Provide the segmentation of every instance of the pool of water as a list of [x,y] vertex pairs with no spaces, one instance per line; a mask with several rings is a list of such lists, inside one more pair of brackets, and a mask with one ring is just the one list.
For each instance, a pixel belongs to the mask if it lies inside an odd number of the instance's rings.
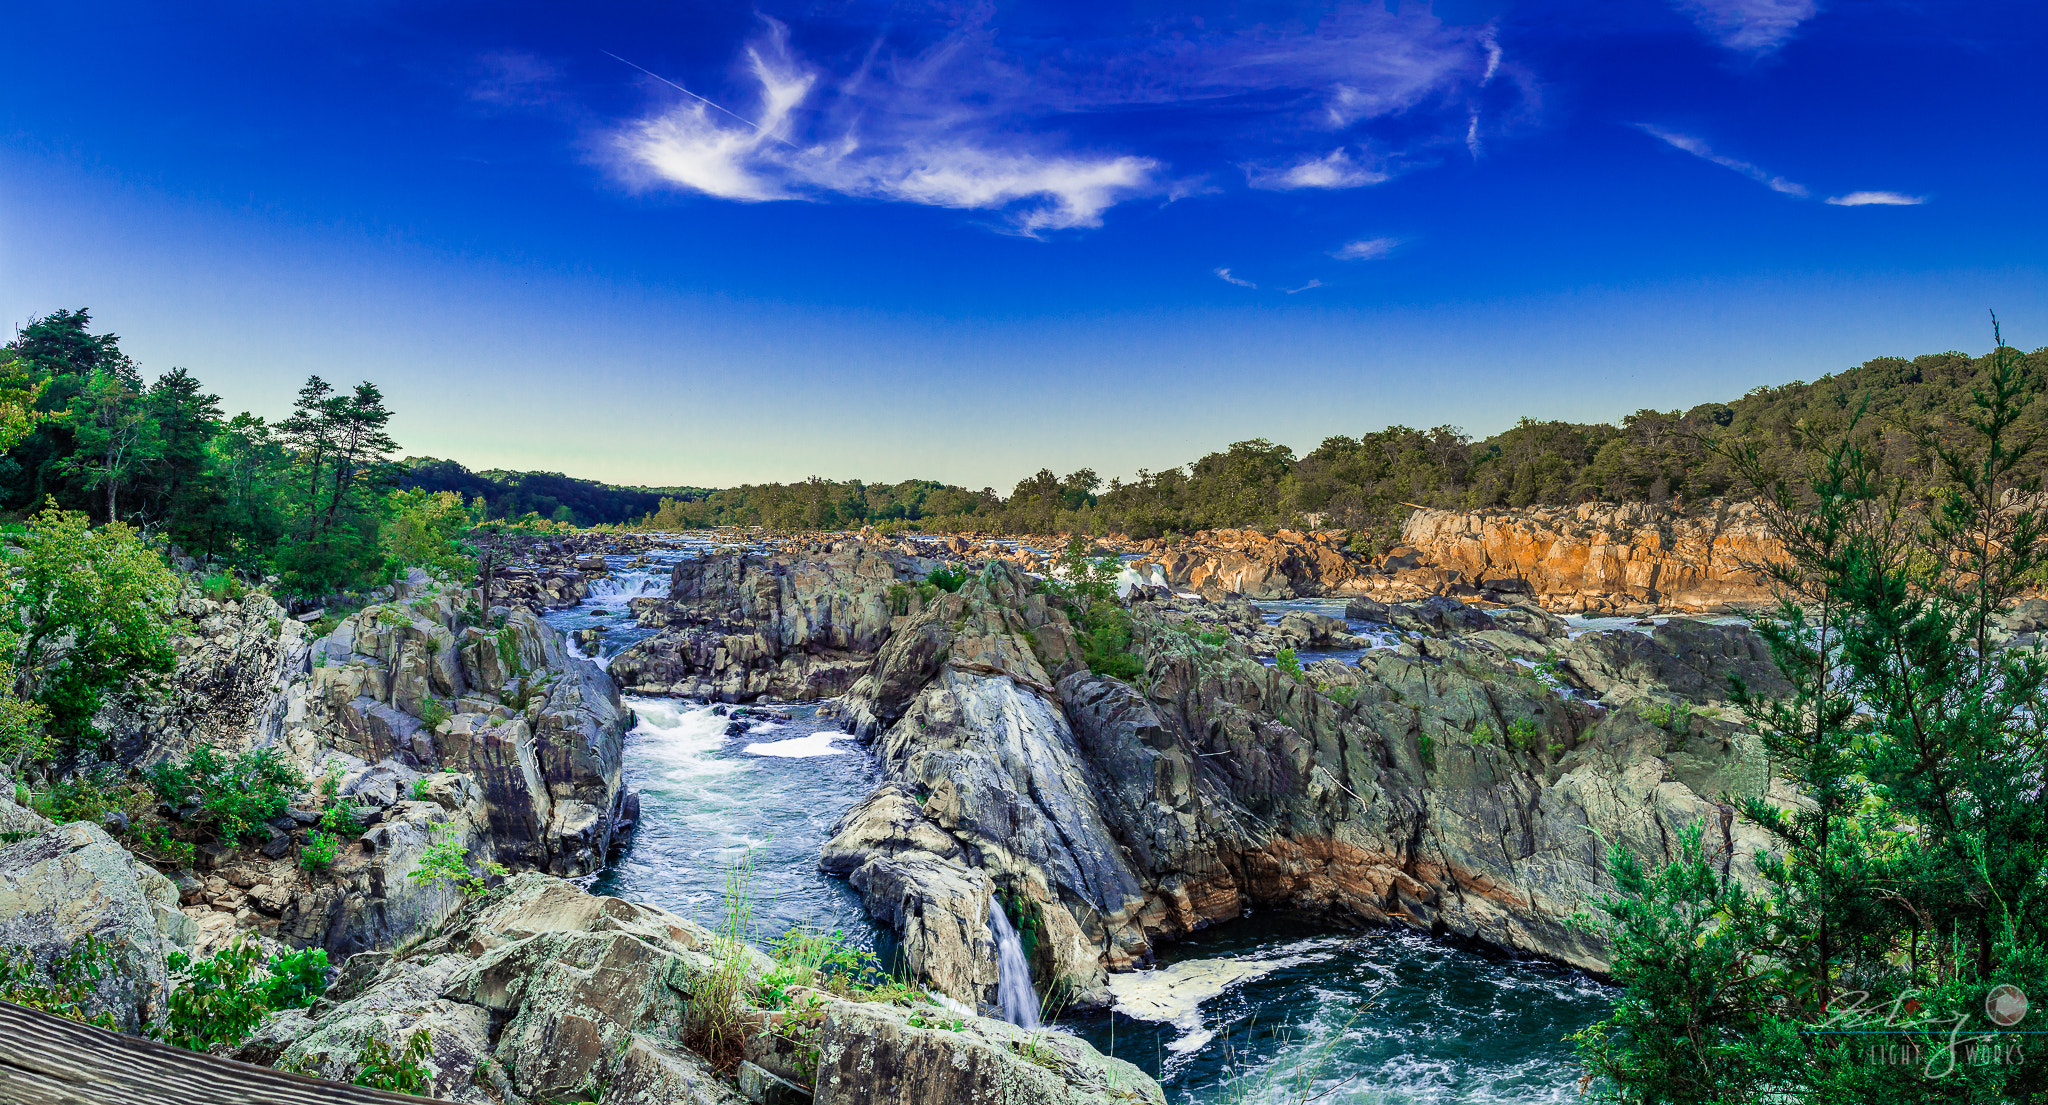
[[[1273,1105],[1312,1099],[1344,1103],[1535,1103],[1576,1101],[1582,1069],[1565,1037],[1606,1015],[1612,991],[1582,973],[1545,963],[1465,948],[1405,930],[1375,930],[1365,934],[1331,934],[1290,920],[1255,917],[1223,925],[1162,950],[1161,966],[1192,959],[1229,958],[1264,970],[1200,1005],[1196,1024],[1136,1020],[1114,1011],[1069,1022],[1089,1042],[1139,1066],[1160,1080],[1175,1105],[1208,1105],[1222,1102]],[[1192,1049],[1184,1045],[1204,1033],[1211,1037]]]

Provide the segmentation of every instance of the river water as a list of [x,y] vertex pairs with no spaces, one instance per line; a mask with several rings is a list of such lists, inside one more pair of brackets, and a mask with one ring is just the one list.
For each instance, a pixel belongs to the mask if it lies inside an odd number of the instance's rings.
[[[1186,972],[1223,979],[1201,991],[1207,997],[1145,1021],[1115,1012],[1063,1018],[1059,1026],[1157,1076],[1174,1105],[1278,1105],[1315,1099],[1332,1105],[1575,1101],[1580,1070],[1564,1037],[1606,1015],[1611,992],[1580,973],[1392,929],[1335,934],[1277,917],[1253,916],[1160,948],[1160,980]],[[632,843],[591,889],[670,910],[715,928],[723,918],[728,873],[738,866],[750,868],[754,939],[765,945],[787,930],[838,931],[889,959],[892,944],[867,918],[858,896],[844,881],[819,873],[816,858],[835,821],[875,785],[872,757],[806,706],[743,710],[670,699],[627,697],[637,720],[625,744],[625,784],[641,794],[641,820]],[[546,615],[562,631],[600,627],[599,663],[649,632],[634,626],[627,599],[664,594],[672,563],[707,550],[695,544],[653,554],[639,567],[622,555],[588,601]]]

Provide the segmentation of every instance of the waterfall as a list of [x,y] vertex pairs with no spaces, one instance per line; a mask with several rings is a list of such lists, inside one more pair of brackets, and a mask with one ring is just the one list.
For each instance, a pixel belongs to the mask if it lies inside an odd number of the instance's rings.
[[1003,911],[999,900],[991,898],[990,924],[996,942],[999,977],[998,986],[998,1003],[1005,1021],[1025,1028],[1038,1028],[1038,1000],[1031,981],[1030,970],[1019,935]]

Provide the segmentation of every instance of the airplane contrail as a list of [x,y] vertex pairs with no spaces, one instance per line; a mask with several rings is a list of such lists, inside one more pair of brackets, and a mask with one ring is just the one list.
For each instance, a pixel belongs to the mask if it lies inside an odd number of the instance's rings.
[[673,81],[609,51],[600,50],[600,52],[680,91],[687,95],[748,125],[764,135],[795,148],[795,144],[770,131],[756,123],[727,109],[713,101],[696,93]]

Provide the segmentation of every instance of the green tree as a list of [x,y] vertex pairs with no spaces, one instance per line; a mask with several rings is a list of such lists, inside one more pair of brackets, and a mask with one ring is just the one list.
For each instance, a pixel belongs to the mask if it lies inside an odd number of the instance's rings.
[[[2048,1058],[1987,1020],[1985,998],[2001,983],[2048,994],[2048,796],[2040,785],[2048,750],[2041,707],[2048,669],[2038,649],[2000,647],[1997,619],[2041,568],[2039,481],[2030,476],[2034,434],[2026,428],[2026,399],[2039,391],[2022,354],[1999,343],[1990,369],[1957,419],[1925,424],[1918,478],[1897,468],[1884,432],[1852,409],[1805,479],[1790,478],[1768,442],[1723,443],[1731,466],[1760,488],[1770,524],[1790,556],[1770,570],[1786,597],[1778,617],[1760,628],[1796,694],[1778,703],[1739,696],[1801,800],[1785,806],[1751,798],[1744,810],[1777,841],[1776,854],[1758,857],[1762,888],[1747,891],[1696,842],[1664,873],[1647,874],[1617,850],[1612,863],[1623,895],[1607,904],[1616,978],[1625,988],[1613,1016],[1581,1037],[1582,1051],[1611,1099],[1632,1102],[2024,1101],[2048,1088]],[[2001,1063],[1972,1062],[1971,1047],[1999,1046]]]
[[204,497],[203,477],[209,458],[208,446],[219,431],[222,414],[217,397],[203,392],[201,383],[184,368],[174,368],[154,381],[142,399],[155,430],[155,449],[143,487],[145,513],[152,518],[174,517],[194,508],[194,497]]
[[61,417],[72,432],[76,449],[60,463],[65,470],[75,473],[84,487],[103,491],[107,522],[119,521],[119,491],[157,461],[159,452],[155,423],[139,389],[136,371],[125,357],[110,357],[94,368]]
[[48,382],[35,379],[29,368],[12,348],[0,348],[0,453],[5,453],[25,438],[46,415],[36,409],[37,402]]
[[172,670],[174,659],[168,636],[179,584],[158,554],[144,546],[133,529],[119,522],[93,529],[86,515],[50,506],[31,518],[17,548],[5,553],[7,614],[20,633],[14,657],[17,693],[47,710],[51,730],[67,747],[95,747],[101,736],[92,721],[108,691],[127,685],[146,686],[150,677]]
[[472,520],[459,494],[449,491],[430,493],[422,489],[392,492],[388,498],[390,518],[380,531],[385,554],[400,565],[421,567],[439,579],[466,580],[476,572],[476,561],[461,541]]

